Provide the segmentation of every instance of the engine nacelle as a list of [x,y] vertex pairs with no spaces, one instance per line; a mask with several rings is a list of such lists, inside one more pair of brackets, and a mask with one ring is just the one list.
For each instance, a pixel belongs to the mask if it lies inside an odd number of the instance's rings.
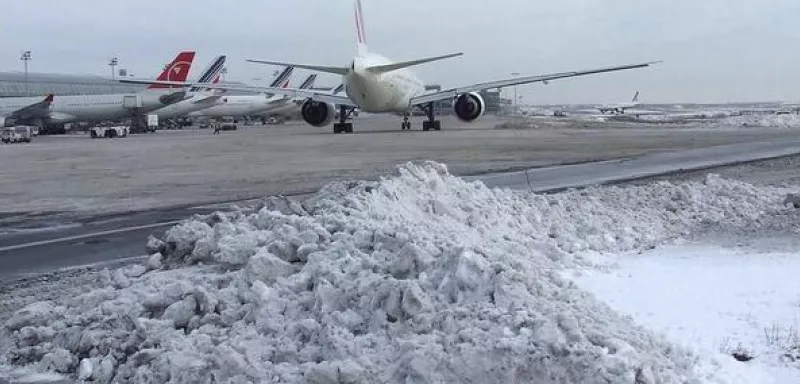
[[463,93],[457,97],[453,105],[454,113],[459,120],[466,122],[472,122],[478,119],[485,113],[486,107],[484,99],[477,92],[471,92],[469,93]]
[[336,108],[333,104],[314,101],[310,99],[304,102],[301,108],[301,114],[304,120],[310,125],[316,127],[321,127],[329,125],[333,120],[335,118]]

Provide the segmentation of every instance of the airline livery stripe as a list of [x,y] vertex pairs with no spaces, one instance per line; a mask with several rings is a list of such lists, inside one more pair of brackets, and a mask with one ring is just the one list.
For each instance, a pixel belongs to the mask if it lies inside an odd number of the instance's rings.
[[[219,56],[215,61],[201,76],[198,80],[198,82],[203,83],[207,83],[212,81],[218,79],[221,72],[224,67],[226,56]],[[189,90],[193,92],[198,91],[201,87],[193,87]]]
[[310,88],[316,79],[317,75],[315,74],[311,74],[313,75],[309,75],[307,79],[303,82],[299,88],[302,89],[306,89]]
[[362,14],[361,1],[357,0],[355,8],[355,15],[358,38],[358,42],[365,45],[365,37],[363,19]]
[[270,86],[273,87],[281,87],[284,83],[288,82],[288,80],[292,73],[294,69],[294,67],[290,66],[288,66],[279,74],[271,84]]

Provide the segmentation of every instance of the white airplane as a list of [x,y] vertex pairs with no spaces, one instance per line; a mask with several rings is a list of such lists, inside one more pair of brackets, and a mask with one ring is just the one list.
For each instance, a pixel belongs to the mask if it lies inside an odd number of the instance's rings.
[[[175,90],[168,85],[154,83],[145,90],[134,94],[112,94],[55,96],[51,94],[43,97],[0,98],[0,127],[21,124],[33,125],[41,127],[83,121],[113,120],[130,116],[135,108],[136,112],[145,113],[185,99],[185,89]],[[195,51],[183,51],[162,71],[157,81],[176,81],[185,82],[195,56]]]
[[[238,116],[258,116],[272,109],[284,106],[290,99],[286,96],[267,93],[268,94],[250,95],[241,95],[223,96],[219,104],[214,106],[196,111],[189,114],[189,116],[196,117],[215,117]],[[291,75],[295,67],[288,66],[272,82],[271,87],[278,89],[282,89],[288,86]],[[311,75],[312,80],[308,86],[310,88],[317,75]],[[207,87],[212,85],[203,85]]]
[[[440,122],[435,117],[434,102],[453,99],[454,114],[462,121],[471,122],[482,116],[486,109],[485,102],[478,92],[484,90],[608,72],[647,67],[655,62],[515,78],[470,85],[430,93],[426,93],[425,83],[410,71],[409,67],[463,55],[456,53],[401,62],[394,62],[385,57],[368,50],[360,0],[355,0],[355,17],[357,37],[357,54],[347,66],[337,66],[302,64],[281,61],[247,60],[251,62],[274,65],[284,65],[342,76],[345,87],[346,96],[333,95],[329,93],[309,90],[248,86],[227,89],[245,91],[275,93],[306,100],[302,107],[302,116],[307,123],[316,127],[328,126],[333,120],[339,107],[339,121],[333,124],[333,133],[352,132],[352,124],[346,120],[355,108],[365,112],[401,114],[405,117],[400,127],[406,131],[412,127],[407,117],[413,108],[420,108],[427,114],[427,120],[423,122],[423,130],[441,130]],[[190,86],[194,84],[175,82],[159,82],[160,84]]]
[[636,92],[631,102],[627,103],[621,103],[606,105],[599,107],[598,109],[602,114],[606,114],[608,112],[612,114],[624,114],[626,109],[630,109],[635,108],[641,105],[639,101],[639,91]]
[[[259,116],[266,117],[272,117],[281,118],[294,115],[300,113],[302,105],[306,100],[302,98],[296,99],[292,99],[286,98],[283,103],[274,106],[257,115]],[[310,74],[299,88],[302,89],[312,89],[317,76],[317,74]],[[343,90],[344,86],[342,85],[332,89],[333,94],[337,94]]]
[[[181,101],[156,110],[149,113],[157,115],[162,119],[188,115],[189,113],[218,105],[221,103],[221,95],[219,90],[210,90],[194,87],[189,90],[190,97]],[[225,64],[226,56],[222,55],[216,58],[201,74],[197,81],[200,83],[217,83]]]

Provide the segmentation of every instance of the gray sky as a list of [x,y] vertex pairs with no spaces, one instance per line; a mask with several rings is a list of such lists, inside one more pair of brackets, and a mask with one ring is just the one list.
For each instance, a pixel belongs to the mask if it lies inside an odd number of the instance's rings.
[[[519,87],[525,103],[597,103],[627,101],[638,88],[644,102],[712,102],[770,100],[800,100],[800,0],[786,0],[362,0],[369,48],[398,61],[458,51],[466,53],[461,57],[418,67],[416,71],[425,82],[452,86],[505,78],[513,71],[531,75],[664,59],[657,67]],[[0,70],[22,70],[21,50],[33,50],[30,71],[41,72],[109,74],[108,59],[117,54],[123,67],[140,77],[153,75],[181,49],[197,50],[193,77],[217,54],[228,54],[228,79],[253,83],[254,78],[270,79],[274,68],[245,62],[247,58],[284,60],[323,64],[346,65],[355,50],[355,32],[351,0],[239,0],[227,2],[204,0],[117,1],[109,0],[3,1],[3,19],[0,28]],[[339,81],[335,76],[321,75],[318,82],[333,85]]]

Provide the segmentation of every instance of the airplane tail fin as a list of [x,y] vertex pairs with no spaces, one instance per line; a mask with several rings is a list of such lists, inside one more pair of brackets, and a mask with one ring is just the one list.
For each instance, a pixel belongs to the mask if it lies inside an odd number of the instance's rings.
[[639,96],[640,92],[638,91],[637,90],[632,100],[633,104],[634,103],[638,102],[639,98]]
[[[195,51],[182,51],[177,56],[170,64],[167,64],[161,74],[157,77],[157,81],[165,81],[184,82],[187,80],[195,55]],[[170,88],[170,86],[162,84],[151,84],[147,89],[161,89]]]
[[288,87],[288,84],[294,69],[294,66],[288,66],[278,74],[270,85],[270,87],[277,88],[284,88]]
[[345,86],[342,82],[342,84],[340,84],[335,88],[332,90],[332,94],[335,95],[336,95],[344,91]]
[[355,0],[354,7],[354,12],[357,34],[357,51],[359,56],[362,56],[368,53],[366,42],[365,28],[362,9],[361,0]]
[[306,79],[299,87],[299,89],[308,89],[312,88],[315,81],[317,77],[317,74],[310,74]]
[[391,71],[414,66],[430,62],[446,59],[463,55],[463,53],[454,53],[445,55],[420,59],[416,60],[401,62],[394,63],[390,64],[373,66],[366,68],[370,71],[374,73],[383,73]]
[[[205,69],[197,81],[199,83],[214,83],[218,82],[221,74],[224,68],[226,57],[225,55],[220,55]],[[196,92],[202,89],[201,87],[192,87],[189,92]]]

